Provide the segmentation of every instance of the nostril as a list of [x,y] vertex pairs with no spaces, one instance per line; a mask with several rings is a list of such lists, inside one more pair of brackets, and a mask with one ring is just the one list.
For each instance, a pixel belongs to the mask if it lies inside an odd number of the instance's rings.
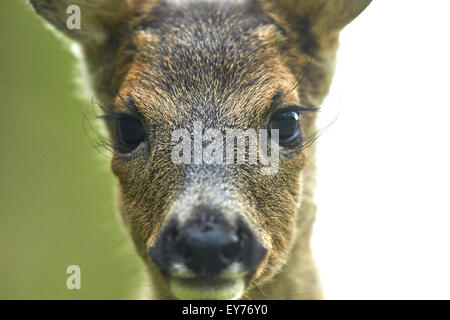
[[174,241],[175,245],[176,252],[183,257],[187,259],[191,256],[192,256],[192,250],[190,244],[185,237],[175,237],[173,241]]
[[192,255],[192,251],[189,248],[188,246],[178,246],[178,253],[185,258],[189,260]]
[[223,246],[220,253],[220,257],[223,262],[224,263],[228,264],[235,260],[238,255],[239,250],[240,246],[239,239],[235,236],[234,235],[232,240],[231,238],[229,243]]
[[175,242],[178,236],[178,232],[176,228],[174,228],[169,231],[168,236],[169,241],[173,242],[171,243]]

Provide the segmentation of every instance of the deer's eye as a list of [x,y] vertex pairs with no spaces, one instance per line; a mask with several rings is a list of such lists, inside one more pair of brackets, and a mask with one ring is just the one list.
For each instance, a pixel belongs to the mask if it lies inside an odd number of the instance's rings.
[[299,111],[290,108],[286,110],[282,110],[274,115],[271,120],[270,125],[270,129],[279,129],[279,141],[281,145],[289,145],[293,144],[298,141],[301,137],[301,132],[300,115]]
[[118,146],[122,152],[130,152],[137,148],[141,142],[145,140],[145,132],[141,122],[137,119],[131,116],[125,116],[117,119],[116,130],[117,140]]

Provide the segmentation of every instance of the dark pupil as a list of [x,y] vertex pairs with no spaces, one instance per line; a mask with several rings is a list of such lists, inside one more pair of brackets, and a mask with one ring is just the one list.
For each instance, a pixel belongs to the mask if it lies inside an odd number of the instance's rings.
[[130,151],[134,149],[143,141],[144,137],[144,130],[140,121],[134,118],[130,117],[119,119],[117,125],[117,130],[118,140],[121,146],[128,150],[125,151]]
[[271,129],[279,129],[279,136],[280,140],[289,140],[295,138],[299,133],[300,126],[299,119],[299,115],[293,111],[282,113],[272,119]]

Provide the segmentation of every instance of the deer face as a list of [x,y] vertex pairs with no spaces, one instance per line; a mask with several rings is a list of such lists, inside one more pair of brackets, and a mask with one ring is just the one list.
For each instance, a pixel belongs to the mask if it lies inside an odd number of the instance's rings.
[[[119,200],[122,217],[161,297],[197,299],[240,299],[248,290],[273,278],[287,260],[303,217],[300,210],[303,196],[302,174],[308,158],[307,142],[314,132],[314,115],[329,86],[338,31],[367,5],[367,1],[338,1],[335,8],[324,1],[306,1],[300,5],[290,1],[167,1],[119,1],[116,9],[100,10],[100,6],[81,2],[81,12],[87,11],[88,30],[66,32],[81,43],[93,85],[102,104],[106,107],[105,121],[115,148],[111,166],[119,182]],[[55,21],[63,1],[43,1],[33,0],[33,4],[38,12],[61,29]],[[261,155],[269,144],[271,157]]]

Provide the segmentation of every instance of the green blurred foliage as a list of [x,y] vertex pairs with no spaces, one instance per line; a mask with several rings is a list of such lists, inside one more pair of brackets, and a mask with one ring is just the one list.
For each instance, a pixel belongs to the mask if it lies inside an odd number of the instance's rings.
[[[74,79],[76,61],[62,42],[44,27],[42,21],[33,13],[24,0],[0,0],[0,254],[0,299],[116,299],[131,298],[139,287],[140,264],[124,231],[114,205],[114,179],[109,171],[109,161],[92,146],[83,128],[84,115],[93,107],[90,101],[84,101],[76,96],[77,88]],[[66,285],[66,268],[73,263],[81,267],[81,290],[67,290]]]

